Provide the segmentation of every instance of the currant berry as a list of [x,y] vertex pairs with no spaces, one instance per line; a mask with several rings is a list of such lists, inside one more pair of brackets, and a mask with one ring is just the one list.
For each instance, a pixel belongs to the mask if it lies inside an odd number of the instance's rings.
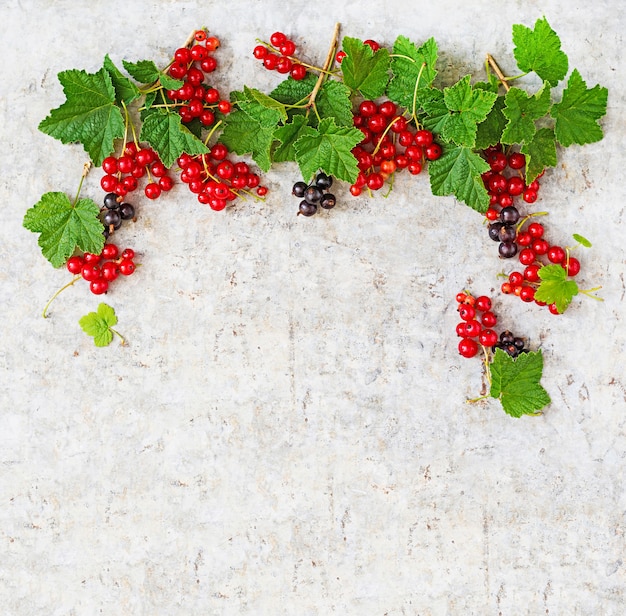
[[468,358],[474,357],[478,353],[479,347],[476,341],[470,338],[465,337],[461,339],[458,345],[458,350],[461,356]]
[[117,245],[110,243],[105,243],[101,253],[101,257],[105,259],[116,259],[118,255],[119,251]]
[[497,323],[497,318],[494,313],[490,311],[485,311],[481,316],[481,322],[484,327],[489,328],[493,328]]
[[79,256],[73,256],[68,259],[66,263],[66,267],[69,272],[73,274],[80,274],[84,265],[84,260]]
[[146,185],[144,191],[147,198],[154,200],[158,198],[161,194],[161,188],[159,184],[153,182]]
[[566,270],[568,276],[573,277],[577,275],[580,272],[581,266],[580,262],[574,257],[570,256],[565,263],[561,263]]
[[100,295],[107,292],[109,286],[109,282],[102,278],[95,280],[91,281],[89,286],[92,293],[96,295]]
[[123,275],[128,276],[135,272],[136,267],[134,263],[131,259],[127,258],[123,258],[119,265],[119,272]]
[[478,297],[477,296],[475,303],[475,307],[482,312],[490,311],[492,306],[491,299],[487,296],[483,295]]
[[427,160],[432,161],[436,160],[440,158],[442,153],[442,149],[440,145],[436,143],[432,143],[424,148],[424,155]]
[[565,261],[566,257],[565,251],[559,246],[552,246],[547,251],[546,255],[549,261],[554,264],[559,264]]

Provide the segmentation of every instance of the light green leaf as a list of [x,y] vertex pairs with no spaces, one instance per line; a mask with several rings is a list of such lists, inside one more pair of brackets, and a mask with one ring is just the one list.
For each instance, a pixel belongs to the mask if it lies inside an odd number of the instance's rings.
[[426,91],[421,101],[423,108],[426,114],[422,120],[423,127],[435,133],[441,134],[450,116],[450,112],[445,104],[443,91],[438,89],[433,88]]
[[547,167],[554,167],[557,162],[556,143],[553,129],[541,128],[535,134],[532,140],[522,146],[521,151],[526,157],[526,163],[525,178],[527,184],[535,180],[540,173]]
[[140,96],[140,92],[136,85],[129,79],[121,73],[107,54],[104,60],[104,67],[108,72],[111,78],[116,94],[116,101],[119,103],[129,104]]
[[138,82],[144,84],[151,84],[157,81],[160,75],[160,71],[154,62],[149,60],[143,60],[133,63],[123,60],[122,63],[127,72]]
[[141,130],[140,140],[145,141],[156,151],[164,165],[169,168],[183,152],[193,155],[206,153],[208,149],[206,145],[181,124],[181,118],[179,114],[174,112],[169,112],[163,109],[151,110],[145,115]]
[[160,73],[159,77],[161,85],[167,90],[177,90],[183,86],[184,84],[183,80],[176,79],[170,76],[165,73]]
[[72,255],[77,247],[84,252],[100,253],[104,244],[103,226],[99,218],[99,207],[90,199],[80,199],[73,206],[67,195],[61,192],[48,192],[43,195],[38,203],[33,206],[26,212],[23,222],[25,228],[40,235],[38,242],[44,255],[54,267],[59,267],[65,263],[68,257]]
[[502,114],[507,118],[508,122],[502,134],[502,142],[506,144],[521,144],[531,142],[536,132],[535,121],[547,114],[551,105],[550,86],[545,81],[543,86],[535,95],[530,96],[524,91],[515,87],[510,88],[505,97],[505,106]]
[[369,46],[358,39],[345,36],[342,41],[342,46],[347,55],[343,59],[341,66],[344,82],[353,93],[360,92],[365,98],[374,99],[383,95],[389,78],[388,72],[390,66],[389,51],[385,48],[381,48],[374,52]]
[[343,127],[338,127],[333,118],[324,118],[316,129],[309,126],[302,129],[300,138],[295,142],[296,159],[305,182],[320,170],[340,180],[352,183],[356,180],[358,173],[357,161],[351,151],[363,138],[361,131],[355,128]]
[[573,297],[578,294],[579,290],[576,282],[568,278],[566,269],[558,264],[553,264],[541,267],[538,272],[541,282],[538,287],[535,294],[535,299],[550,304],[555,303],[559,313],[563,313],[567,308],[571,302]]
[[505,412],[513,417],[519,418],[523,415],[535,415],[551,401],[547,392],[540,384],[543,368],[543,359],[541,351],[523,353],[513,358],[501,349],[496,349],[490,368],[491,381],[490,396],[499,399]]
[[309,96],[314,88],[317,78],[313,73],[308,73],[306,77],[302,80],[295,80],[290,77],[280,83],[270,94],[271,97],[285,105],[292,105],[303,104]]
[[256,89],[244,86],[244,91],[247,101],[254,101],[264,108],[278,111],[282,120],[287,121],[287,112],[284,104],[273,98],[263,93]]
[[115,90],[108,72],[104,67],[94,74],[79,70],[62,71],[58,76],[66,97],[66,102],[52,111],[39,125],[39,130],[65,143],[80,142],[96,166],[100,166],[103,159],[114,151],[114,140],[124,136],[124,122],[121,111],[115,103]]
[[603,132],[598,122],[599,118],[606,114],[608,89],[597,85],[592,88],[588,89],[578,70],[574,69],[568,81],[567,87],[564,91],[561,102],[553,106],[552,115],[556,119],[555,129],[556,137],[561,145],[567,147],[574,143],[581,145],[602,140]]
[[489,169],[487,162],[470,148],[464,146],[444,145],[442,157],[429,163],[429,175],[432,193],[438,196],[455,195],[457,199],[480,213],[485,213],[489,205],[489,196],[485,188],[481,175]]
[[111,328],[117,324],[117,319],[114,309],[110,306],[104,303],[100,303],[96,312],[91,312],[79,319],[79,323],[84,332],[88,335],[93,337],[95,346],[100,347],[107,346],[112,341],[115,331]]
[[574,232],[573,237],[576,242],[580,244],[584,247],[588,248],[592,246],[591,242],[586,238]]
[[536,20],[534,30],[520,24],[513,25],[514,56],[520,70],[524,72],[534,71],[542,80],[548,81],[553,87],[566,76],[568,68],[568,59],[566,55],[561,49],[561,42],[555,31],[551,28],[546,18]]

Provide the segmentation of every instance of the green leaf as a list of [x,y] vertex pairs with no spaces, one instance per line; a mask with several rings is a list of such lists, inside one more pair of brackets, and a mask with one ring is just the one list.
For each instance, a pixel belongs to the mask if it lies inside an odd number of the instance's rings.
[[358,173],[357,161],[351,151],[364,137],[359,129],[342,126],[338,127],[333,118],[325,118],[319,124],[318,128],[306,127],[301,131],[302,135],[295,144],[296,160],[299,166],[303,177],[306,181],[314,175],[320,169],[326,173],[335,177],[336,179],[352,183],[356,180]]
[[608,89],[597,85],[592,88],[588,89],[578,70],[574,69],[568,81],[567,87],[564,91],[561,102],[553,106],[552,115],[556,119],[555,127],[556,137],[560,144],[566,147],[574,143],[581,145],[602,140],[603,132],[598,122],[599,118],[606,114]]
[[530,183],[535,180],[540,173],[547,167],[554,167],[557,162],[556,143],[553,129],[543,128],[537,131],[531,141],[522,146],[521,151],[526,157],[526,167],[525,174],[526,182]]
[[445,139],[460,146],[475,147],[477,124],[485,120],[497,97],[495,93],[480,89],[474,90],[470,84],[470,75],[467,75],[452,86],[444,89],[444,102],[450,113],[444,122],[442,134]]
[[145,141],[156,151],[164,165],[169,168],[183,152],[193,155],[206,153],[208,149],[206,145],[181,124],[181,118],[179,114],[161,109],[154,109],[145,115],[141,130],[140,140]]
[[390,65],[389,53],[386,48],[381,48],[374,52],[369,46],[358,39],[345,36],[342,41],[342,47],[346,54],[341,65],[344,83],[353,93],[360,92],[365,98],[374,99],[383,95],[389,79],[388,73]]
[[23,222],[25,228],[40,235],[38,242],[44,255],[54,267],[59,267],[64,264],[68,257],[72,255],[77,247],[84,252],[100,253],[104,244],[103,226],[99,218],[99,207],[90,199],[80,199],[72,206],[67,195],[61,192],[48,192],[43,195],[38,203],[27,210]]
[[540,383],[543,369],[543,359],[541,350],[534,352],[523,353],[513,358],[501,349],[496,349],[490,368],[491,381],[490,396],[499,399],[505,412],[510,415],[518,418],[524,415],[536,415],[544,407],[551,402],[549,395]]
[[505,97],[505,106],[502,114],[507,118],[508,122],[502,134],[502,142],[506,144],[523,144],[531,141],[536,133],[535,121],[547,114],[551,104],[550,86],[545,81],[543,86],[535,95],[530,96],[524,91],[515,87],[510,88]]
[[270,94],[271,97],[285,105],[291,105],[304,104],[314,88],[317,78],[314,74],[308,73],[306,77],[302,80],[295,80],[290,77],[280,83]]
[[267,95],[256,89],[244,86],[244,92],[246,97],[246,101],[254,101],[266,109],[272,109],[278,111],[280,117],[283,121],[287,120],[287,113],[284,104],[270,96]]
[[418,100],[417,91],[430,87],[437,73],[435,66],[438,55],[437,45],[434,38],[430,38],[422,45],[418,47],[405,36],[399,35],[394,43],[391,61],[392,78],[387,88],[387,96],[393,101],[412,111],[418,107]]
[[568,278],[565,268],[558,264],[554,264],[541,267],[538,272],[541,282],[538,287],[535,294],[535,298],[540,301],[550,304],[555,303],[559,313],[563,313],[567,308],[571,302],[573,297],[578,294],[578,286],[575,281]]
[[574,240],[583,246],[583,247],[590,248],[592,245],[590,241],[584,237],[574,232],[573,236]]
[[70,70],[61,72],[58,76],[66,97],[66,102],[51,112],[39,125],[39,130],[65,143],[80,142],[96,166],[100,166],[103,159],[114,151],[114,140],[124,136],[124,122],[121,111],[115,103],[115,91],[108,71],[103,68],[93,75],[80,70]]
[[268,171],[271,165],[271,147],[274,140],[274,134],[281,117],[279,111],[272,109],[268,109],[257,103],[238,102],[239,108],[232,112],[226,117],[224,129],[218,140],[223,143],[232,151],[240,155],[249,153],[263,171]]
[[450,115],[450,113],[445,103],[443,90],[434,89],[426,90],[421,102],[426,114],[422,121],[423,126],[434,133],[441,134]]
[[502,134],[506,125],[507,121],[502,111],[505,104],[504,96],[498,96],[491,110],[484,121],[477,125],[475,149],[482,150],[501,142]]
[[296,161],[296,153],[295,144],[300,137],[304,134],[304,130],[308,125],[306,116],[298,115],[293,118],[291,122],[277,128],[274,133],[274,138],[280,142],[279,146],[274,149],[273,156],[274,162]]
[[534,71],[542,80],[549,82],[551,86],[555,86],[567,74],[568,66],[568,59],[566,55],[561,49],[561,42],[558,36],[550,26],[545,18],[537,20],[533,30],[521,24],[513,25],[514,56],[520,70],[524,72]]
[[341,82],[326,80],[317,94],[315,103],[319,114],[321,118],[330,117],[334,118],[337,126],[344,126],[353,127],[352,104],[350,98],[350,90]]
[[129,104],[140,96],[140,91],[134,83],[120,72],[107,53],[104,60],[104,67],[108,72],[111,78],[116,94],[116,101],[119,103]]
[[111,328],[118,323],[114,308],[104,303],[100,303],[96,312],[91,312],[79,319],[79,323],[84,332],[88,335],[93,337],[95,346],[102,347],[109,345],[113,338],[114,330]]
[[157,81],[160,75],[160,71],[154,62],[149,60],[143,60],[133,63],[123,60],[122,63],[127,72],[138,82],[144,84],[151,84]]
[[183,80],[176,79],[170,76],[165,73],[160,73],[159,77],[161,85],[167,90],[177,90],[183,86],[184,84]]
[[485,188],[481,175],[490,168],[486,161],[469,147],[462,146],[446,145],[440,158],[429,163],[429,175],[432,193],[438,196],[455,195],[457,199],[465,203],[473,209],[481,213],[485,213],[489,205],[489,196]]

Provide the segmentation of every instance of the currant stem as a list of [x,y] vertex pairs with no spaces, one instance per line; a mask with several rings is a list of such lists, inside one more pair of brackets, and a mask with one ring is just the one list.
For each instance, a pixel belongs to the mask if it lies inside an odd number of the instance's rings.
[[127,344],[125,339],[119,332],[114,329],[110,327],[109,326],[109,330],[114,334],[117,335],[120,339],[120,343],[122,346],[126,346]]
[[336,48],[338,44],[339,33],[340,29],[340,23],[336,23],[335,26],[332,39],[325,62],[311,94],[309,97],[309,107],[313,106],[317,95],[322,85],[324,80],[329,72],[330,67],[334,61]]
[[549,214],[549,212],[545,211],[542,211],[538,212],[534,212],[527,215],[520,219],[520,220],[516,227],[516,232],[520,232],[519,231],[524,224],[531,218],[537,216],[544,216]]
[[494,71],[507,92],[510,90],[511,86],[507,83],[507,77],[503,73],[500,68],[491,54],[487,54],[487,61],[488,63]]
[[418,87],[421,77],[423,71],[426,66],[426,63],[422,63],[422,65],[419,71],[414,88],[412,110],[412,116],[418,129],[420,126],[419,122],[418,122],[416,114],[417,96]]
[[[294,56],[285,56],[288,58],[295,64],[299,64],[310,70],[329,75],[334,75],[334,72],[312,65],[306,63]],[[262,40],[257,38],[255,41],[264,46],[272,52],[282,55],[279,49],[276,48],[270,44]]]
[[43,310],[42,315],[44,319],[48,317],[47,312],[48,308],[56,297],[62,292],[66,289],[75,284],[78,280],[83,277],[80,275],[76,275],[70,282],[66,284],[55,292],[53,296],[50,299],[45,306]]
[[601,289],[603,287],[600,286],[589,289],[584,290],[579,288],[579,292],[586,295],[587,296],[598,301],[604,301],[604,298],[598,297],[599,296],[592,294],[595,292]]
[[81,177],[77,191],[72,207],[76,206],[82,187],[83,183],[91,167],[91,161],[87,161],[83,166],[83,170],[81,176]]

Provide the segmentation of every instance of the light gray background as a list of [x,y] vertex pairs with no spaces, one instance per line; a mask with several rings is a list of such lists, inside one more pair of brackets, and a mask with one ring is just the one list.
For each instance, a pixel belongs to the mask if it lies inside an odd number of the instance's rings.
[[[32,2],[5,1],[2,14],[0,195],[2,204],[0,289],[3,329],[0,345],[0,613],[23,616],[246,614],[455,615],[615,615],[624,613],[626,504],[624,494],[626,381],[623,364],[624,232],[624,8],[621,2],[368,2],[322,3],[296,1]],[[35,235],[21,228],[24,213],[45,191],[60,190],[74,196],[85,156],[80,146],[67,146],[37,131],[37,123],[64,100],[56,74],[72,67],[95,72],[108,52],[113,61],[151,59],[162,65],[195,27],[206,26],[222,40],[215,83],[226,93],[247,84],[268,92],[282,77],[263,70],[250,54],[256,40],[280,29],[293,36],[306,59],[323,61],[335,21],[344,34],[391,44],[399,33],[420,42],[433,35],[440,45],[440,84],[470,73],[481,79],[485,53],[495,54],[505,72],[514,73],[510,25],[529,24],[544,15],[560,36],[565,53],[590,86],[598,82],[610,89],[604,141],[559,152],[559,166],[546,173],[535,209],[545,209],[548,238],[566,245],[575,231],[589,238],[595,247],[582,253],[581,287],[602,286],[603,303],[579,296],[561,317],[496,293],[499,320],[545,352],[544,384],[553,401],[542,417],[513,420],[495,402],[466,405],[484,386],[479,362],[458,357],[454,295],[467,285],[477,293],[491,293],[514,264],[499,261],[478,214],[450,199],[431,196],[427,176],[400,175],[391,196],[353,199],[342,185],[336,210],[310,219],[298,217],[290,186],[298,177],[295,166],[279,165],[264,177],[271,191],[265,204],[239,201],[230,211],[212,212],[181,186],[155,203],[135,197],[140,220],[118,232],[118,243],[135,248],[142,266],[132,278],[116,281],[105,300],[116,309],[128,345],[96,349],[76,321],[101,301],[78,284],[55,300],[48,321],[40,317],[47,299],[70,278],[41,257]],[[101,199],[98,171],[86,180],[82,195]]]

